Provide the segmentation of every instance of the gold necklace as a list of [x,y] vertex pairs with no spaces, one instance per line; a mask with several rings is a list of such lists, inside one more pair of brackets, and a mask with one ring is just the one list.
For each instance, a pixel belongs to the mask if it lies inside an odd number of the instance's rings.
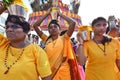
[[52,47],[54,48],[57,41],[58,40],[53,41],[52,44],[53,46]]
[[100,47],[97,43],[97,40],[93,38],[93,39],[99,48],[100,49],[104,52],[104,56],[108,55],[106,53],[106,47],[104,43],[103,47],[104,45],[104,49]]
[[7,64],[8,53],[10,46],[8,46],[6,52],[4,62],[4,64],[7,69],[4,73],[5,74],[6,74],[10,71],[8,70],[19,61],[24,51],[24,47],[22,50],[20,54],[16,60],[10,65]]

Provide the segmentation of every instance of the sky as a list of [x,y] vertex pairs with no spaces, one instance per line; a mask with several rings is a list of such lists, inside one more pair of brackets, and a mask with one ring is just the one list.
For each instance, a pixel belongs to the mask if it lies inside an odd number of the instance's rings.
[[109,15],[113,15],[117,18],[120,18],[120,13],[119,0],[82,0],[81,3],[81,5],[79,9],[79,13],[78,14],[83,18],[82,22],[86,24],[90,24],[88,23],[92,22],[93,19],[99,16],[102,16],[106,18],[107,20]]
[[[117,18],[120,18],[120,10],[119,3],[120,5],[119,0],[81,0],[81,1],[78,14],[81,18],[83,26],[84,25],[90,25],[90,24],[94,18],[101,16],[102,17],[106,17],[104,18],[108,19],[108,16],[113,15]],[[30,8],[28,1],[29,0],[22,0],[28,5],[29,9],[29,13],[28,13],[29,15],[32,11]],[[69,5],[70,4],[70,0],[62,0],[62,2]]]
[[[113,15],[117,18],[120,18],[120,6],[119,8],[120,2],[119,4],[120,1],[118,0],[81,0],[81,4],[80,5],[78,14],[81,18],[83,25],[90,25],[90,24],[94,18],[101,16],[106,18],[107,20],[108,18],[108,16]],[[62,0],[63,2],[64,3],[69,4],[69,0]]]
[[[84,25],[90,25],[93,19],[100,16],[102,17],[106,17],[104,18],[108,19],[108,16],[113,15],[117,18],[120,18],[120,9],[119,4],[120,6],[119,0],[81,0],[81,1],[78,14],[81,18],[83,26]],[[23,0],[25,3],[29,8],[29,14],[32,13],[32,9],[31,11],[28,1],[29,0]],[[62,2],[69,5],[70,4],[70,0],[62,0]],[[77,33],[73,34],[73,35],[77,35],[75,34]]]

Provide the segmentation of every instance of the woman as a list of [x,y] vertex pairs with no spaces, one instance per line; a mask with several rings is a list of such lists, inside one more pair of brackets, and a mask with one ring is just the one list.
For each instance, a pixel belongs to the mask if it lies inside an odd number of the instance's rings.
[[[113,38],[110,38],[106,36],[104,36],[104,34],[106,31],[107,22],[105,18],[101,17],[97,17],[99,18],[94,19],[92,23],[92,27],[94,34],[93,39],[90,40],[86,42],[84,42],[84,47],[83,45],[83,41],[81,37],[81,33],[79,33],[79,38],[80,38],[79,42],[79,46],[77,50],[77,51],[79,58],[79,60],[78,58],[80,64],[83,65],[86,63],[86,71],[85,69],[86,75],[86,80],[117,80],[117,79],[114,68],[114,63],[116,62],[118,68],[120,71],[120,44],[118,40]],[[85,62],[88,61],[87,63]]]
[[75,23],[72,19],[67,16],[64,15],[58,11],[58,16],[62,17],[64,19],[68,22],[69,26],[68,30],[64,33],[66,34],[62,34],[62,36],[58,36],[60,35],[60,25],[59,25],[57,20],[51,20],[51,21],[48,26],[48,30],[50,35],[48,39],[48,37],[45,37],[45,35],[38,27],[47,16],[50,15],[50,9],[49,9],[46,15],[43,16],[42,19],[40,19],[33,25],[35,30],[42,40],[46,42],[45,50],[48,56],[50,63],[50,64],[52,71],[52,80],[69,80],[73,79],[70,77],[72,77],[70,71],[70,66],[68,62],[68,53],[67,55],[64,49],[66,49],[65,45],[67,40],[70,44],[69,40],[70,42],[70,38],[73,32],[75,27]]
[[0,80],[38,80],[40,76],[42,79],[43,80],[51,80],[50,76],[51,74],[50,66],[48,60],[46,53],[40,47],[35,44],[30,44],[28,40],[27,42],[26,36],[30,29],[30,24],[25,21],[19,18],[21,17],[14,15],[9,15],[7,19],[5,24],[6,26],[6,34],[7,38],[0,34]]
[[[115,20],[113,24],[111,23],[111,25],[115,25],[113,27],[111,27],[108,25],[107,29],[109,30],[107,31],[108,32],[107,35],[108,35],[114,38],[117,38],[120,41],[120,37],[119,37],[120,32],[119,32],[119,26],[120,24],[119,23],[120,23],[120,21],[119,20],[115,23]],[[118,78],[118,80],[120,80],[120,73],[116,65],[115,65],[115,71],[116,71],[116,74]],[[109,21],[109,24],[110,24],[110,21]],[[118,25],[115,24],[118,23]],[[111,29],[110,28],[111,28]],[[109,29],[110,29],[110,30]]]

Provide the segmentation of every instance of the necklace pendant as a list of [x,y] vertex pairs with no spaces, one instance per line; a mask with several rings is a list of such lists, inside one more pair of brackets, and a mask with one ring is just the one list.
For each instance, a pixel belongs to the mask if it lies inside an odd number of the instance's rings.
[[9,72],[9,68],[3,73],[6,74]]

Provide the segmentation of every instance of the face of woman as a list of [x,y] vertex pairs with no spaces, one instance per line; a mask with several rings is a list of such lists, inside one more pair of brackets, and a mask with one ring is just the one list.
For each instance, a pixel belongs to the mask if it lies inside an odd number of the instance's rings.
[[11,23],[13,22],[8,22],[6,25],[6,35],[9,41],[11,41],[16,42],[21,41],[25,39],[26,34],[27,33],[23,32],[23,30],[22,26],[21,26],[17,24]]
[[100,21],[96,23],[92,26],[95,36],[96,35],[103,35],[106,31],[107,26],[107,22],[105,21]]
[[110,36],[114,37],[118,37],[119,35],[119,29],[117,28],[112,28],[109,33]]
[[50,35],[53,36],[54,36],[59,34],[59,30],[60,30],[59,26],[55,24],[50,24],[49,29],[48,27]]

